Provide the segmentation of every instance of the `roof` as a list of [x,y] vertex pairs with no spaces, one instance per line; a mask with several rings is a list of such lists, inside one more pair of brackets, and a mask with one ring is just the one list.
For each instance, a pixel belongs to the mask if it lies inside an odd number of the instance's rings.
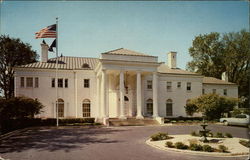
[[228,82],[223,80],[212,77],[204,77],[203,79],[203,83],[206,84],[218,84],[233,85],[237,85],[234,83]]
[[117,49],[106,52],[102,53],[103,54],[120,55],[124,55],[135,56],[141,56],[152,57],[156,57],[154,56],[153,56],[142,53],[130,50],[122,48]]
[[[63,57],[58,57],[58,69],[64,69],[71,70],[75,69],[88,70],[93,70],[96,66],[99,60],[96,58],[75,57],[74,57],[62,56]],[[16,68],[28,68],[45,69],[55,69],[56,67],[56,58],[52,58],[45,62],[37,62],[24,65],[19,66]]]
[[158,72],[161,73],[176,74],[191,75],[195,75],[200,76],[199,74],[192,72],[191,72],[177,68],[170,68],[165,64],[161,64],[158,68]]

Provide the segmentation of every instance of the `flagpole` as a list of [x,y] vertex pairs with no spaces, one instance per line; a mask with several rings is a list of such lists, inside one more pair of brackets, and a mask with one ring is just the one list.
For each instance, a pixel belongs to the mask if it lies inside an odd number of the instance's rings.
[[56,78],[55,82],[56,86],[56,125],[58,128],[59,124],[59,120],[58,109],[59,111],[58,107],[59,109],[58,102],[58,17],[56,17]]

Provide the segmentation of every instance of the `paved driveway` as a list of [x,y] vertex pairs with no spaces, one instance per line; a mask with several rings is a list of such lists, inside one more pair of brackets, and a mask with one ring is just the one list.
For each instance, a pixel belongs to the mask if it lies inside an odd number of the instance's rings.
[[[167,152],[153,148],[145,144],[145,142],[151,134],[158,132],[167,132],[170,134],[188,134],[192,131],[197,130],[201,127],[198,126],[149,126],[145,127],[125,127],[95,128],[73,127],[64,127],[57,129],[53,127],[49,127],[33,128],[2,140],[0,146],[0,155],[4,158],[12,160],[195,160],[225,160],[223,159],[232,160],[243,160],[247,157],[229,158],[218,158],[202,156],[197,156],[174,152]],[[213,132],[230,132],[234,137],[248,138],[247,132],[247,128],[216,125],[209,125],[208,129],[212,129]]]

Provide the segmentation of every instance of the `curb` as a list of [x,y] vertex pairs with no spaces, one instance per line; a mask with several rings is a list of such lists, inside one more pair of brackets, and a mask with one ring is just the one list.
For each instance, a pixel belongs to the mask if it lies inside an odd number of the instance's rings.
[[[6,133],[2,135],[0,135],[0,140],[10,137],[13,135],[27,130],[31,128],[29,127],[30,128],[25,128],[16,130]],[[0,160],[1,160],[1,159],[0,158]]]
[[150,140],[149,138],[145,143],[150,146],[164,151],[169,151],[179,153],[177,152],[191,155],[201,156],[212,157],[246,157],[250,154],[248,153],[243,154],[245,155],[233,155],[229,153],[211,153],[213,154],[206,152],[192,151],[188,150],[184,150],[172,148],[164,147],[160,147],[157,145],[152,144]]

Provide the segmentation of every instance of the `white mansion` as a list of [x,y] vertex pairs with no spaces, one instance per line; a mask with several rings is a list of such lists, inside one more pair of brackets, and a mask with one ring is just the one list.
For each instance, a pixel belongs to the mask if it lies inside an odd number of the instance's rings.
[[176,68],[176,52],[168,52],[168,64],[158,62],[158,57],[144,54],[122,48],[103,53],[101,53],[100,58],[69,57],[65,56],[58,57],[58,80],[55,79],[56,75],[56,58],[48,59],[48,45],[41,43],[42,49],[41,62],[37,62],[20,66],[15,68],[15,96],[25,96],[39,99],[44,106],[43,112],[39,116],[43,118],[56,118],[56,86],[58,86],[58,103],[59,117],[71,118],[92,117],[101,120],[111,118],[118,118],[125,119],[128,117],[135,117],[139,119],[146,117],[152,117],[156,118],[163,117],[167,117],[186,116],[184,107],[188,99],[196,97],[206,93],[219,93],[217,94],[233,97],[238,97],[238,87],[236,84],[210,77],[205,77],[201,75]]

